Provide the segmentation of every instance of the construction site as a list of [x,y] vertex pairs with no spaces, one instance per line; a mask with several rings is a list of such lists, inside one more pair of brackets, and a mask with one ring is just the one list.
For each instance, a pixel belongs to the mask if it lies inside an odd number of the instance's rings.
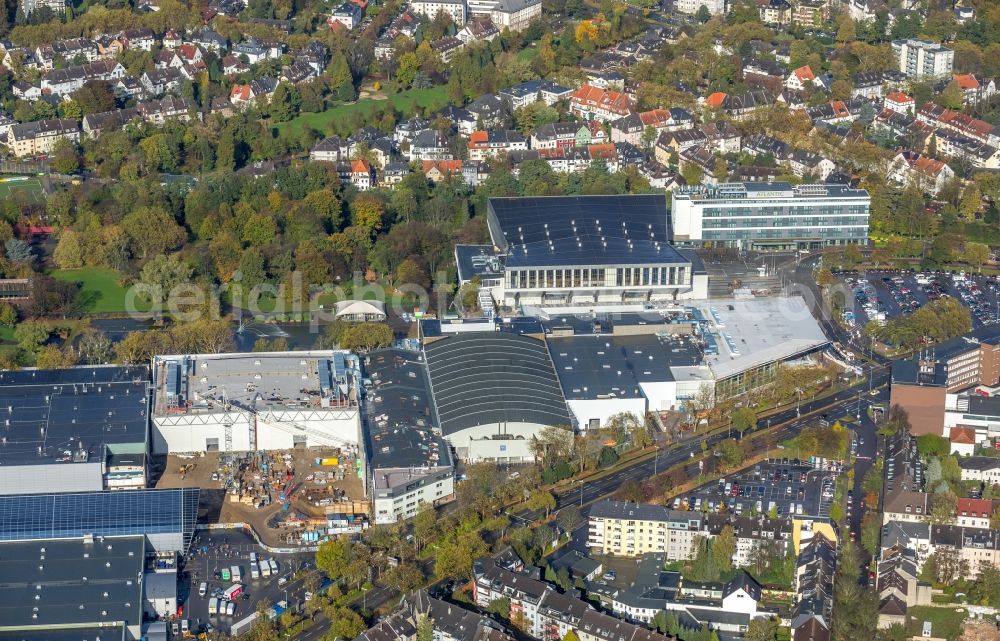
[[312,546],[326,536],[360,531],[368,525],[369,503],[365,498],[356,458],[344,458],[342,450],[331,448],[264,452],[183,454],[166,456],[165,468],[156,483],[156,488],[203,487],[201,513],[218,515],[213,519],[219,523],[247,523],[270,546]]
[[153,364],[152,450],[155,456],[166,458],[157,487],[205,487],[203,513],[215,514],[218,523],[248,523],[268,545],[311,545],[330,534],[353,532],[367,526],[369,505],[365,498],[359,411],[360,370],[356,356],[346,351],[319,350],[304,352],[287,352],[157,356]]

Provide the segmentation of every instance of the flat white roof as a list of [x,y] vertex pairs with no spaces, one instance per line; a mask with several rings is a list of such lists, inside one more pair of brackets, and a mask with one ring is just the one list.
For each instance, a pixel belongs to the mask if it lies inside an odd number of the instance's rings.
[[819,347],[829,342],[801,296],[776,298],[734,299],[716,299],[705,301],[691,301],[686,303],[701,310],[718,345],[719,355],[706,355],[705,362],[713,371],[717,379],[722,379],[746,370],[775,361],[783,360]]

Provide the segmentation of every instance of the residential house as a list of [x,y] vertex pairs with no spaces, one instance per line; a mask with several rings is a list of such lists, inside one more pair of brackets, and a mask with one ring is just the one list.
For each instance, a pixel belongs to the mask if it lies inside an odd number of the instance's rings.
[[830,16],[830,4],[829,0],[797,0],[794,5],[792,17],[792,23],[808,28],[816,28],[821,26]]
[[457,132],[467,136],[476,130],[481,112],[485,115],[486,111],[474,113],[469,110],[449,105],[431,115],[431,119],[443,118],[449,121]]
[[255,38],[251,37],[233,45],[231,51],[234,56],[246,56],[248,62],[251,66],[270,57],[268,48]]
[[685,184],[683,178],[675,171],[665,166],[654,160],[650,160],[640,166],[640,173],[649,182],[650,186],[656,189],[662,189],[669,193],[674,189]]
[[543,102],[547,105],[553,105],[560,100],[567,99],[573,94],[573,90],[550,81],[551,80],[530,80],[502,90],[497,94],[501,99],[509,102],[512,109],[516,110],[535,102]]
[[34,57],[41,68],[46,71],[54,70],[56,59],[61,60],[71,65],[78,65],[99,60],[100,56],[97,46],[93,41],[85,38],[72,38],[74,39],[61,40],[48,44],[39,45],[35,50]]
[[143,73],[140,82],[149,94],[156,96],[177,90],[183,80],[183,76],[178,69],[170,68],[165,69],[155,69]]
[[421,132],[429,128],[430,122],[429,120],[420,116],[414,116],[396,125],[393,134],[393,142],[397,145],[410,142]]
[[438,14],[442,13],[448,16],[455,25],[461,26],[466,23],[466,6],[464,0],[411,0],[408,4],[408,10],[417,15],[425,16],[429,20],[433,20]]
[[50,71],[41,81],[41,89],[43,93],[66,96],[83,87],[86,82],[94,80],[100,80],[113,81],[123,77],[126,71],[124,66],[113,60],[101,60],[93,63]]
[[993,501],[988,499],[979,499],[960,497],[957,500],[955,515],[954,524],[962,527],[981,528],[991,528],[991,519],[994,509]]
[[652,131],[654,135],[651,142],[655,142],[661,132],[668,131],[674,131],[691,127],[694,122],[690,112],[678,107],[666,109],[656,109],[639,113],[634,113],[614,121],[610,124],[611,132],[611,141],[616,142],[628,142],[632,144],[645,146],[644,139],[647,131]]
[[383,168],[379,176],[379,182],[381,186],[392,188],[410,174],[411,170],[409,164],[404,162],[389,162]]
[[818,154],[812,152],[801,150],[795,150],[781,160],[791,169],[792,173],[798,177],[814,176],[820,182],[825,181],[827,177],[835,170],[836,166],[832,161]]
[[665,554],[668,561],[687,560],[693,558],[696,537],[705,536],[705,515],[698,512],[675,511],[662,506],[609,500],[602,500],[592,505],[588,519],[588,547],[600,554],[635,557],[650,553]]
[[733,120],[743,120],[758,111],[769,108],[775,104],[775,98],[767,92],[760,90],[753,90],[740,95],[731,95],[721,92],[716,92],[707,97],[704,101],[705,108],[711,109],[725,111]]
[[459,160],[424,160],[422,163],[422,170],[427,179],[433,183],[441,182],[453,177],[462,175],[463,161]]
[[959,459],[958,463],[961,470],[961,481],[977,481],[991,486],[1000,485],[1000,458],[988,456],[972,456]]
[[633,105],[632,100],[624,93],[606,90],[586,84],[574,91],[570,98],[570,111],[575,115],[586,120],[610,121],[632,114]]
[[823,121],[831,124],[850,123],[860,117],[865,106],[869,104],[865,100],[858,98],[853,98],[848,100],[835,100],[807,109],[807,113],[814,122]]
[[51,153],[60,140],[66,140],[76,143],[80,141],[80,134],[76,121],[68,119],[49,119],[12,125],[8,134],[8,147],[15,156],[19,158]]
[[993,79],[987,79],[979,77],[974,74],[955,74],[953,80],[958,85],[962,92],[963,96],[963,103],[967,106],[973,106],[990,99],[997,93],[996,81]]
[[337,164],[337,171],[340,178],[343,183],[349,183],[355,187],[358,191],[366,191],[372,188],[376,184],[375,179],[375,172],[369,163],[363,160],[353,160],[349,161],[339,161]]
[[740,131],[727,121],[723,120],[707,123],[700,126],[700,130],[704,135],[704,140],[703,144],[712,152],[724,155],[731,153],[739,153],[741,149],[741,135]]
[[833,584],[837,559],[835,544],[823,535],[817,533],[803,543],[797,557],[793,583],[795,594],[790,620],[792,641],[830,641],[831,635],[833,600]]
[[250,66],[235,55],[228,55],[221,58],[222,74],[231,79],[240,74],[250,72]]
[[797,91],[801,91],[813,84],[816,79],[816,76],[809,66],[803,66],[792,71],[785,80],[785,87]]
[[782,160],[790,155],[791,149],[786,143],[765,134],[759,134],[750,137],[743,140],[742,150],[752,157],[769,156],[777,161]]
[[133,76],[125,76],[113,84],[112,88],[115,95],[116,99],[123,101],[134,99],[140,99],[146,97],[149,93],[146,87],[140,78],[136,78]]
[[126,41],[121,36],[103,35],[93,40],[98,50],[98,56],[103,59],[114,59],[124,51],[127,47]]
[[[977,441],[976,428],[968,426],[952,426],[949,431],[950,453],[960,457],[974,455]],[[966,523],[960,523],[962,526]]]
[[314,145],[310,152],[310,161],[338,162],[348,157],[347,148],[345,142],[338,136],[333,135],[323,139]]
[[919,580],[918,565],[912,554],[900,546],[893,546],[883,551],[878,563],[878,574],[876,582],[876,592],[879,598],[879,628],[884,629],[896,624],[905,625],[907,612],[910,607],[930,605],[932,601],[931,594],[931,585]]
[[883,75],[879,72],[861,72],[854,75],[851,80],[853,86],[851,98],[862,98],[870,100],[874,100],[882,98],[884,94],[885,86]]
[[438,54],[443,62],[447,63],[465,47],[465,43],[461,40],[452,36],[445,36],[431,42],[430,46],[433,51]]
[[42,91],[41,87],[33,85],[21,80],[17,80],[11,83],[11,89],[14,96],[23,100],[34,102],[40,99],[42,95]]
[[500,34],[500,30],[495,24],[489,16],[478,16],[469,21],[455,36],[467,45],[476,42],[490,42]]
[[330,12],[330,17],[326,19],[327,24],[332,28],[341,28],[350,31],[360,24],[365,15],[364,9],[352,2],[346,2]]
[[229,47],[229,43],[227,39],[210,27],[206,25],[191,35],[190,41],[199,48],[219,54],[227,51]]
[[503,121],[510,117],[511,113],[510,105],[497,96],[492,94],[485,94],[466,106],[465,111],[471,114],[474,119],[472,124],[480,123],[477,128],[489,128],[502,126]]
[[946,164],[940,161],[913,151],[900,151],[890,164],[887,173],[888,179],[903,185],[915,184],[923,191],[935,197],[947,182],[954,178],[954,171]]
[[914,116],[915,102],[913,98],[905,93],[899,91],[895,91],[886,95],[883,104],[884,109],[909,116]]
[[266,104],[270,99],[278,85],[278,79],[265,77],[246,84],[234,84],[230,93],[230,101],[236,109],[242,109],[249,108],[255,106],[258,102],[262,101]]
[[927,102],[917,110],[917,120],[942,129],[947,129],[985,143],[994,147],[1000,147],[1000,128],[989,123],[958,111],[947,109],[931,102]]
[[590,139],[581,143],[581,134],[585,134],[589,138],[590,131],[585,125],[578,122],[562,122],[539,125],[532,133],[530,141],[530,149],[551,149],[572,147],[590,143]]
[[477,161],[505,154],[517,150],[524,150],[528,149],[526,137],[514,130],[480,130],[472,133],[468,141],[468,159]]
[[159,100],[154,99],[149,101],[139,102],[136,106],[137,113],[145,121],[155,125],[162,125],[169,120],[175,120],[186,122],[196,119],[200,119],[200,114],[195,103],[185,98],[173,96],[167,96]]
[[449,140],[435,129],[425,129],[416,134],[409,144],[409,150],[406,156],[409,161],[426,160],[449,160],[454,158]]
[[162,48],[168,50],[172,50],[184,43],[181,37],[175,29],[168,29],[162,40]]
[[125,109],[118,109],[106,112],[93,113],[85,115],[82,120],[82,131],[84,136],[91,138],[95,138],[107,131],[119,130],[126,124],[139,115],[135,108],[127,108]]
[[793,9],[791,4],[786,0],[757,0],[758,13],[760,18],[763,23],[774,26],[781,26],[790,24],[792,20]]
[[701,128],[693,128],[663,132],[659,137],[654,147],[654,156],[658,163],[669,166],[671,157],[688,149],[706,144],[708,138]]
[[495,558],[487,557],[475,561],[473,565],[473,598],[479,608],[486,609],[493,602],[503,598],[511,610],[500,615],[505,619],[522,621],[525,633],[537,639],[563,638],[570,630],[583,641],[668,641],[668,638],[643,626],[633,624],[595,610],[586,602],[568,594],[564,594],[527,574],[511,570]]
[[715,177],[722,172],[728,177],[728,163],[723,159],[713,154],[711,150],[704,146],[694,146],[686,149],[679,154],[678,165],[679,170],[683,175],[690,166],[696,166],[702,170],[702,185],[714,185],[720,182],[726,182],[725,176],[721,181]]

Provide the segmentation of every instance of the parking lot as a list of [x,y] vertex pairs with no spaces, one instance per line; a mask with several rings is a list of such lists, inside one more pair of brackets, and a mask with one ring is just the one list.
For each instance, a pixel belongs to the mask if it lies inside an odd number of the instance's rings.
[[964,274],[950,274],[927,272],[915,273],[891,271],[873,272],[847,277],[842,280],[853,293],[853,308],[845,313],[845,321],[859,332],[871,319],[882,324],[892,319],[910,314],[929,302],[944,297],[954,298],[970,309],[974,328],[998,322],[1000,315],[1000,301],[997,280],[993,277]]
[[818,468],[807,462],[790,459],[770,459],[770,460],[704,485],[685,496],[677,497],[671,507],[699,511],[728,511],[737,515],[766,514],[773,508],[779,516],[800,515],[827,517],[833,498],[834,477],[840,470]]
[[[292,581],[292,575],[302,567],[313,567],[314,555],[310,553],[287,555],[275,555],[261,549],[250,536],[240,530],[220,530],[216,531],[199,531],[195,536],[188,555],[182,561],[182,573],[178,590],[178,602],[183,605],[183,618],[189,619],[193,631],[203,630],[207,624],[220,631],[228,632],[230,626],[255,612],[262,601],[269,606],[282,601],[295,605],[304,600],[305,587],[302,580]],[[238,566],[242,575],[243,592],[235,601],[235,611],[232,615],[224,614],[209,615],[209,601],[234,584],[231,573],[232,566]],[[278,572],[268,577],[252,578],[251,573],[251,553],[255,553],[260,560],[275,560]],[[199,594],[202,581],[208,585],[205,596]],[[224,580],[223,569],[229,574],[229,580]]]

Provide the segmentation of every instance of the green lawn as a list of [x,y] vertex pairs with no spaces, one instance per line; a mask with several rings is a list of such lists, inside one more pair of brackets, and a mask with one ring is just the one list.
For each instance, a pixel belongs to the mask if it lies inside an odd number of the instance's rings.
[[303,113],[290,121],[276,125],[280,133],[286,133],[299,134],[304,124],[320,132],[325,133],[327,124],[333,121],[341,121],[350,117],[356,110],[366,114],[371,105],[390,100],[396,108],[405,113],[409,112],[411,103],[415,102],[419,106],[432,110],[437,110],[447,105],[446,89],[444,85],[425,89],[413,89],[392,95],[385,99],[367,99],[348,104],[340,105],[320,113]]
[[45,202],[44,193],[41,182],[37,177],[9,177],[7,178],[0,178],[0,200],[4,200],[13,199],[19,202],[23,202],[31,204],[41,204]]
[[533,60],[537,54],[537,45],[532,44],[518,52],[516,56],[520,60],[529,62]]
[[966,611],[962,608],[915,606],[908,609],[906,630],[908,635],[920,637],[922,633],[923,621],[929,621],[932,625],[931,636],[946,639],[953,641],[962,635],[962,624],[967,615]]
[[[119,284],[119,273],[111,269],[99,267],[73,269],[61,269],[53,271],[50,275],[55,279],[79,283],[81,287],[81,296],[84,301],[84,309],[90,313],[115,313],[128,311],[125,304],[127,288]],[[136,304],[142,308],[147,307],[140,301]]]

